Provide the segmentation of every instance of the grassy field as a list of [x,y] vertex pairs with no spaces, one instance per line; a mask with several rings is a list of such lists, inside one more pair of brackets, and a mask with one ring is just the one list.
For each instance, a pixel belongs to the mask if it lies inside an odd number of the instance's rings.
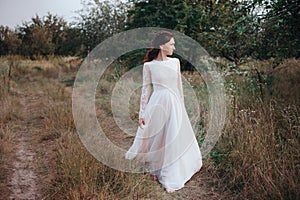
[[[273,65],[273,60],[261,61],[250,61],[238,67],[230,67],[231,64],[221,59],[216,60],[225,79],[226,92],[229,98],[227,119],[222,135],[217,144],[205,160],[203,169],[188,182],[185,188],[173,194],[167,194],[159,184],[151,180],[149,174],[132,174],[114,170],[100,163],[88,153],[78,137],[73,120],[71,95],[73,82],[81,60],[76,58],[68,58],[54,57],[47,60],[30,60],[16,56],[0,57],[0,173],[0,192],[3,199],[30,197],[50,199],[300,199],[300,175],[300,107],[300,60],[290,59],[277,66]],[[132,137],[125,137],[114,121],[110,105],[110,97],[115,84],[126,70],[122,68],[118,71],[112,66],[101,79],[97,88],[97,116],[108,137],[115,143],[128,147],[132,141]],[[200,109],[201,115],[197,133],[201,145],[201,135],[207,132],[207,116],[206,87],[200,75],[196,73],[183,72],[184,77],[189,81],[201,102]],[[130,118],[137,120],[140,90],[137,90],[132,96],[130,102]],[[25,177],[15,175],[14,171],[27,170],[25,174],[34,174],[22,185],[15,183]],[[21,161],[28,164],[20,166]]]

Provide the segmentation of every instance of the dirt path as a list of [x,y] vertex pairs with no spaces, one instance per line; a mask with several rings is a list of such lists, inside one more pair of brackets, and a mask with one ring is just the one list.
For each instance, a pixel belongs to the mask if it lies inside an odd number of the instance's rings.
[[[192,177],[185,185],[185,187],[171,194],[167,194],[158,182],[155,184],[155,188],[153,192],[157,194],[162,200],[187,200],[185,199],[192,200],[217,200],[222,199],[222,196],[216,191],[214,187],[209,184],[213,181],[209,175],[209,166],[205,163],[201,170]],[[120,130],[118,126],[114,121],[112,114],[105,114],[105,110],[101,112],[101,108],[96,112],[100,114],[98,116],[101,121],[100,123],[105,133],[107,133],[108,138],[117,145],[125,149],[129,148],[133,141],[133,137],[129,137]]]
[[[47,112],[45,104],[47,103],[47,92],[41,82],[34,82],[24,81],[24,83],[20,84],[18,97],[19,105],[19,117],[8,122],[7,125],[15,135],[13,140],[14,150],[9,155],[7,161],[11,169],[6,182],[8,192],[4,195],[0,195],[0,199],[6,200],[11,199],[21,200],[34,199],[50,199],[54,192],[51,188],[56,175],[56,147],[55,139],[50,136],[47,130],[44,126],[44,121],[47,117]],[[203,169],[190,180],[182,190],[170,195],[165,193],[157,182],[155,192],[163,199],[221,199],[206,183],[208,178],[206,175],[206,169]],[[110,134],[115,136],[111,139],[123,147],[129,147],[133,138],[124,137],[124,134],[120,134],[120,130],[114,122],[113,124],[114,119],[103,111],[100,111],[101,115],[106,115],[106,116],[99,117],[103,119],[104,126],[109,129]],[[70,87],[66,92],[71,92]],[[54,84],[52,83],[42,83],[45,84]]]
[[32,162],[34,161],[35,154],[32,150],[28,148],[28,143],[24,141],[25,139],[22,135],[18,140],[19,145],[17,147],[16,156],[16,160],[13,164],[13,173],[9,183],[10,190],[12,193],[9,198],[10,199],[34,199],[41,198],[41,195],[39,190],[38,192],[37,183],[38,183],[37,176],[35,172],[35,166]]
[[50,185],[51,181],[55,176],[55,171],[49,164],[55,159],[54,150],[55,149],[54,142],[49,140],[44,140],[45,136],[43,129],[43,118],[44,120],[43,104],[45,97],[38,85],[38,83],[32,82],[27,82],[20,86],[18,96],[17,94],[19,105],[19,118],[9,121],[7,125],[11,128],[15,135],[13,143],[14,147],[14,151],[7,157],[11,167],[10,174],[7,178],[7,188],[10,194],[6,194],[0,198],[1,199],[17,199],[15,200],[45,199],[47,188]]

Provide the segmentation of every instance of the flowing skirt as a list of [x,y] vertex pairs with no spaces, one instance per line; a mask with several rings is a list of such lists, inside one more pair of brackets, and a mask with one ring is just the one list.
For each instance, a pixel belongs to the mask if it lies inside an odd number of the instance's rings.
[[133,144],[127,152],[125,156],[128,159],[135,159],[145,166],[150,173],[157,176],[159,181],[165,188],[175,190],[181,189],[184,185],[202,166],[202,159],[200,150],[193,130],[190,122],[183,102],[176,93],[173,92],[167,89],[154,90],[144,111],[145,126],[138,128]]

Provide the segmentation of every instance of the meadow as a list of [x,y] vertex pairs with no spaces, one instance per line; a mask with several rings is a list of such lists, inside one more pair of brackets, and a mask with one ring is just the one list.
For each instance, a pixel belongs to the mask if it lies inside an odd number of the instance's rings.
[[[31,60],[17,56],[6,56],[0,58],[0,186],[0,192],[5,200],[11,197],[21,197],[22,192],[12,192],[16,187],[13,182],[14,172],[24,168],[37,175],[32,177],[30,182],[24,183],[24,188],[34,187],[34,190],[26,190],[26,194],[47,199],[233,199],[300,199],[300,193],[300,106],[300,61],[295,59],[287,59],[278,64],[272,59],[263,61],[249,60],[238,67],[223,59],[216,59],[216,63],[224,77],[228,103],[226,123],[220,138],[208,157],[204,159],[204,168],[189,181],[184,189],[172,194],[167,194],[157,182],[152,181],[149,174],[133,174],[115,170],[97,161],[86,149],[79,139],[73,119],[72,110],[72,88],[76,74],[83,59],[72,57],[60,57],[54,56],[47,59]],[[115,85],[127,69],[121,66],[117,68],[112,65],[105,73],[98,84],[96,104],[98,119],[106,134],[113,142],[128,148],[133,138],[125,136],[114,121],[110,98]],[[192,87],[201,103],[200,108],[201,116],[196,132],[200,147],[207,128],[207,95],[206,84],[199,73],[185,71],[181,73]],[[136,90],[130,98],[129,111],[132,120],[137,120],[138,115],[140,90]],[[31,156],[27,156],[26,162],[33,163],[18,168],[15,163],[19,158],[20,144]],[[191,115],[193,110],[187,110]]]

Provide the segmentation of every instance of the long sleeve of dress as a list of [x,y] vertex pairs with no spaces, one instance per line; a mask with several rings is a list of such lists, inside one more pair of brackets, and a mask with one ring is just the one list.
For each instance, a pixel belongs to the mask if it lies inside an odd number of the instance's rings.
[[184,102],[184,98],[183,89],[182,82],[181,73],[180,66],[180,62],[178,59],[178,74],[177,85],[180,96],[182,102]]
[[151,77],[150,70],[148,65],[144,64],[143,69],[143,79],[142,92],[140,102],[139,120],[141,118],[143,118],[144,111],[149,99],[151,91]]

